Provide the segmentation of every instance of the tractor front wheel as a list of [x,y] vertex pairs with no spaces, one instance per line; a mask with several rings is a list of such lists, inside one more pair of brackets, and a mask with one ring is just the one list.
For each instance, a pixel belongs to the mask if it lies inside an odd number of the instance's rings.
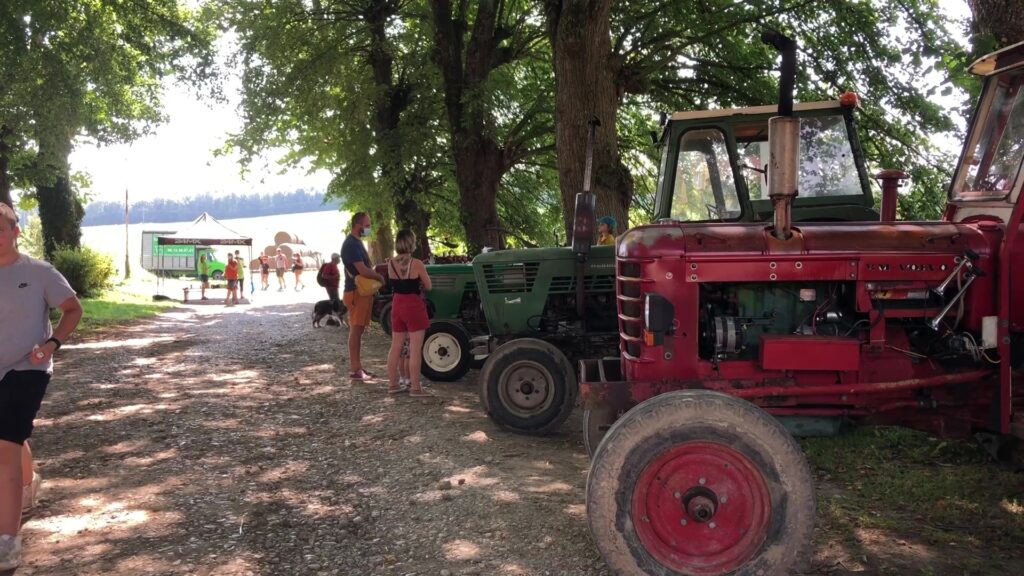
[[682,391],[659,395],[630,410],[610,428],[593,457],[586,492],[588,522],[595,541],[612,572],[626,574],[759,575],[796,573],[807,556],[815,522],[815,486],[806,460],[797,442],[779,422],[752,404],[720,393],[707,391]]
[[224,277],[224,272],[221,270],[214,270],[211,275],[212,279],[219,281],[223,279]]
[[564,354],[550,343],[538,339],[524,338],[505,343],[488,356],[481,373],[481,401],[489,417],[503,428],[518,433],[533,435],[544,435],[556,430],[569,415],[574,407],[578,391],[575,372]]
[[421,369],[421,374],[431,380],[449,382],[459,380],[469,371],[472,357],[469,352],[470,346],[470,335],[463,326],[457,323],[445,321],[438,321],[432,323],[425,333],[422,350],[423,358]]

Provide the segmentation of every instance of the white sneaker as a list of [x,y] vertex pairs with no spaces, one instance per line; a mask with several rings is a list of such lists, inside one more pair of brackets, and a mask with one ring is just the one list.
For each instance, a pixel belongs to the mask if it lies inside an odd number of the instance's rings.
[[33,471],[33,479],[31,483],[23,487],[23,499],[22,512],[24,513],[30,510],[36,506],[38,493],[41,483],[41,477],[38,472]]
[[0,571],[4,571],[14,569],[20,566],[21,562],[21,536],[0,535]]

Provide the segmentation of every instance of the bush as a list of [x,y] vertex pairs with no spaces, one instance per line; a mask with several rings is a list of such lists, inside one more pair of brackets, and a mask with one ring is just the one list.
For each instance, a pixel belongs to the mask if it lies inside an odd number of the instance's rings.
[[51,262],[58,271],[62,273],[71,286],[80,297],[95,296],[112,285],[111,281],[116,271],[111,258],[92,249],[84,246],[79,248],[60,247],[55,250]]

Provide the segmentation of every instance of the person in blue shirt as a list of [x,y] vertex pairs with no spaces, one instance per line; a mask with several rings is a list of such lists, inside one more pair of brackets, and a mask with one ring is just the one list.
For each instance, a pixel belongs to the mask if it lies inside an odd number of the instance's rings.
[[373,380],[374,376],[364,370],[361,361],[361,342],[364,331],[370,322],[373,300],[373,295],[361,295],[356,291],[355,277],[360,276],[368,277],[383,283],[384,278],[372,269],[368,253],[361,239],[371,237],[371,218],[366,212],[357,212],[353,217],[350,232],[342,244],[341,255],[345,278],[343,300],[348,312],[348,318],[350,326],[348,343],[351,366],[350,378],[354,380]]

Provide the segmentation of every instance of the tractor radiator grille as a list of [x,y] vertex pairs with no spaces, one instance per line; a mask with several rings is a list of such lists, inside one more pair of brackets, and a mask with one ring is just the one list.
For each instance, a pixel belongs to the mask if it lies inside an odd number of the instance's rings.
[[641,262],[635,262],[619,260],[617,264],[618,270],[618,296],[620,338],[623,351],[635,358],[639,358],[641,354],[643,305],[642,274],[643,268]]
[[[615,289],[615,278],[611,275],[602,275],[600,276],[588,276],[585,278],[584,287],[588,293],[613,293]],[[558,276],[551,279],[550,293],[573,293],[575,290],[575,277],[571,276]]]
[[493,294],[514,293],[525,293],[531,291],[536,280],[539,266],[539,262],[531,262],[527,263],[491,264],[482,266],[488,292]]
[[456,277],[453,275],[440,275],[438,276],[431,276],[432,286],[433,290],[451,290],[455,288],[456,284]]

